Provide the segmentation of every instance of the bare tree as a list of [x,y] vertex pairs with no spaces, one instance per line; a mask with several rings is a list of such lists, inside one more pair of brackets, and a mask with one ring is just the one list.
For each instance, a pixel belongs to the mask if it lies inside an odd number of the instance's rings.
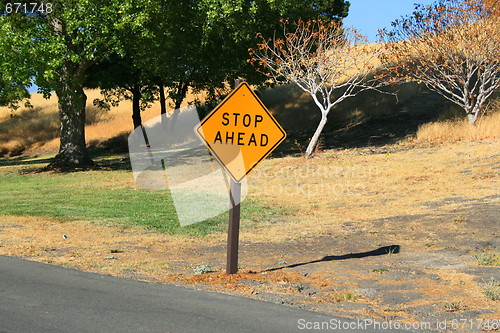
[[293,82],[310,95],[321,112],[321,120],[306,150],[306,157],[311,157],[326,123],[328,115],[332,108],[347,98],[352,97],[365,89],[375,89],[383,84],[380,80],[375,79],[372,73],[378,62],[376,57],[382,51],[380,47],[367,44],[365,38],[354,30],[349,28],[343,28],[341,23],[334,21],[313,20],[306,22],[302,21],[296,22],[294,32],[288,32],[289,23],[283,21],[283,38],[275,36],[269,39],[260,36],[262,40],[258,49],[250,51],[250,62],[267,70],[267,75],[274,79],[277,83],[284,83]]
[[394,64],[396,76],[400,78],[423,83],[429,88],[461,107],[466,113],[471,124],[475,123],[488,98],[500,87],[500,24],[499,5],[496,0],[441,0],[429,6],[416,5],[414,13],[392,23],[393,29],[389,32],[381,32],[387,43],[388,52],[383,62]]

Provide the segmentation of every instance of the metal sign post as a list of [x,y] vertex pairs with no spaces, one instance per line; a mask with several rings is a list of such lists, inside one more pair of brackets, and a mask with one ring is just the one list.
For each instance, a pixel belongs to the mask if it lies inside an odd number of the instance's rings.
[[[226,270],[227,274],[235,274],[238,270],[238,254],[241,190],[241,181],[285,139],[286,133],[244,80],[235,80],[235,88],[212,112],[207,115],[195,129],[195,131],[208,148],[214,157],[230,177],[230,205],[228,227],[227,265]],[[242,163],[234,163],[235,157],[234,150],[230,147],[236,147],[242,159]]]
[[227,258],[226,273],[229,274],[234,274],[238,272],[238,257],[239,237],[240,215],[241,184],[242,183],[237,183],[232,179],[230,179],[230,206],[228,224]]
[[[239,235],[240,217],[241,183],[235,182],[230,176],[230,193],[229,191],[230,207],[228,221],[227,255],[226,274],[236,274],[238,270]],[[235,89],[245,80],[237,79],[235,81]]]

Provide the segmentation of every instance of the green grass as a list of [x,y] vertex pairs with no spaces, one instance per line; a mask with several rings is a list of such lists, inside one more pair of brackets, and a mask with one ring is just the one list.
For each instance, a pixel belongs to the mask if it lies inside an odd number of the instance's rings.
[[484,294],[485,292],[486,297],[494,301],[499,301],[500,299],[500,281],[498,281],[493,278],[491,278],[488,282],[484,282],[481,284],[483,288]]
[[462,311],[467,309],[467,306],[466,306],[459,301],[457,302],[447,302],[443,303],[443,309],[447,312],[453,312]]
[[486,251],[479,254],[474,254],[474,256],[477,261],[479,265],[486,266],[500,266],[500,253],[496,252],[490,252]]
[[360,299],[360,295],[357,294],[351,291],[346,290],[348,291],[343,291],[335,292],[332,296],[332,301],[336,303],[343,302],[347,302],[351,301],[354,302]]
[[[204,236],[213,232],[218,232],[226,230],[228,212],[202,222],[184,227],[180,227],[170,194],[167,190],[156,191],[140,189],[125,185],[120,185],[119,179],[123,177],[132,177],[129,171],[98,171],[52,174],[33,174],[21,175],[15,172],[6,173],[0,170],[0,213],[7,215],[48,217],[62,222],[78,220],[124,226],[140,225],[150,229],[171,234],[179,234],[193,236]],[[242,227],[251,227],[261,222],[271,220],[284,211],[262,205],[254,201],[247,200],[242,203]]]

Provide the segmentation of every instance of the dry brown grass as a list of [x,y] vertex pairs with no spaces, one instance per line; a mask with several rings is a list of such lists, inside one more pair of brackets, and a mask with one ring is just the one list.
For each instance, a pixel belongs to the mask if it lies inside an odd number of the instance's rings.
[[[33,109],[22,108],[14,112],[5,107],[0,107],[0,155],[10,154],[14,155],[27,150],[28,155],[31,152],[55,152],[59,146],[59,119],[57,113],[57,98],[54,93],[50,99],[44,99],[41,94],[33,94],[30,99]],[[127,100],[121,102],[119,106],[113,107],[108,111],[100,110],[93,105],[94,99],[102,97],[99,90],[87,90],[87,116],[86,137],[87,143],[97,143],[117,136],[124,132],[130,133],[133,129],[133,125],[131,117],[132,111],[131,101]],[[142,112],[143,123],[161,114],[159,102],[154,102],[150,108]],[[184,106],[202,96],[189,93],[183,105]]]
[[[295,208],[300,212],[297,217],[300,233],[297,233],[297,225],[287,223],[268,230],[264,233],[257,233],[251,237],[263,240],[286,241],[324,234],[339,227],[341,223],[348,221],[362,224],[366,221],[403,215],[428,214],[434,213],[433,203],[438,203],[448,198],[461,198],[471,200],[498,195],[498,171],[493,168],[500,162],[498,154],[500,141],[496,140],[486,140],[479,142],[462,142],[435,147],[417,147],[401,150],[396,146],[386,148],[386,153],[372,154],[371,149],[355,149],[343,151],[326,151],[317,158],[307,162],[302,158],[293,157],[266,160],[249,175],[250,188],[249,197],[256,197],[272,205]],[[442,208],[450,211],[460,205],[452,202]]]
[[444,121],[425,124],[419,128],[416,137],[416,141],[426,143],[437,143],[457,141],[472,141],[488,139],[495,139],[500,137],[500,110],[500,106],[497,112],[484,116],[478,120],[476,124],[471,126],[467,119],[461,119]]

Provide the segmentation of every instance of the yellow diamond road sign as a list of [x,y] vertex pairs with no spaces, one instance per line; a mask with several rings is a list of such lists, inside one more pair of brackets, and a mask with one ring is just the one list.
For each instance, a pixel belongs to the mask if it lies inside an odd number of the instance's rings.
[[239,182],[259,163],[267,157],[286,137],[286,133],[251,89],[246,82],[242,82],[239,86],[228,95],[211,113],[207,115],[195,129],[197,133],[221,165],[229,174],[235,182]]

